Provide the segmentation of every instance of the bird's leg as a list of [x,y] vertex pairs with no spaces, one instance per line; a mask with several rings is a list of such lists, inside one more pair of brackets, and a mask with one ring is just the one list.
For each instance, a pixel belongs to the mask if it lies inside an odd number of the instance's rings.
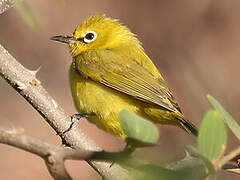
[[94,116],[94,114],[91,114],[84,113],[80,114],[75,114],[70,117],[71,119],[71,123],[68,129],[63,132],[62,134],[64,134],[68,132],[72,129],[76,127],[78,125],[79,121],[81,118],[85,118],[90,116]]

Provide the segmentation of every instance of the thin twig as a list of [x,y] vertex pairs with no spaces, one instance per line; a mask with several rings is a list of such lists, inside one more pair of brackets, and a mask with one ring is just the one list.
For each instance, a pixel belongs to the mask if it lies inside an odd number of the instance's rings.
[[62,147],[57,147],[35,138],[33,138],[22,133],[22,130],[20,130],[0,128],[0,143],[7,144],[21,149],[37,155],[43,158],[48,169],[53,178],[57,180],[66,179],[64,180],[69,180],[73,179],[71,177],[66,170],[65,166],[64,165],[64,153],[60,152],[62,151],[68,151],[66,148]]
[[16,147],[34,154],[39,156],[43,158],[53,153],[65,160],[66,159],[83,160],[88,159],[92,156],[94,152],[82,150],[75,150],[68,147],[62,146],[56,146],[49,144],[44,141],[25,135],[23,129],[11,129],[0,127],[0,143],[5,144],[7,144]]
[[236,156],[240,155],[240,147],[238,147],[238,148],[232,151],[228,154],[224,156],[223,156],[221,160],[219,160],[217,165],[218,169],[221,169],[223,166],[224,165],[228,162],[235,158]]
[[14,5],[15,1],[16,0],[1,0],[0,3],[0,14],[4,13],[6,11]]
[[82,150],[74,150],[70,148],[62,146],[58,147],[58,146],[51,145],[45,142],[35,138],[28,136],[24,134],[22,129],[17,130],[15,129],[9,129],[1,127],[0,128],[0,143],[7,144],[16,147],[34,154],[39,156],[43,158],[50,173],[54,178],[55,179],[59,180],[63,179],[66,180],[70,180],[72,179],[65,168],[64,161],[68,159],[80,160],[84,160],[89,159],[96,154],[93,152]]

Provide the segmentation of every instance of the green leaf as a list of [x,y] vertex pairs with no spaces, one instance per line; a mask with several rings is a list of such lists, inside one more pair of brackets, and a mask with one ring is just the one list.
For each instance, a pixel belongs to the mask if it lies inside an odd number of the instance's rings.
[[218,159],[222,154],[223,156],[223,151],[225,150],[227,141],[227,133],[226,128],[223,117],[222,116],[219,112],[214,110],[210,110],[204,117],[204,118],[201,124],[197,141],[198,141],[198,149],[201,154],[212,162]]
[[135,146],[147,146],[156,145],[158,141],[159,136],[159,132],[158,129],[155,124],[154,124],[150,121],[143,118],[133,113],[126,110],[124,110],[120,112],[120,124],[124,132],[127,136],[127,141]]
[[[216,174],[216,171],[214,166],[212,162],[204,156],[194,147],[190,145],[188,145],[187,148],[188,151],[191,152],[192,155],[200,158],[204,163],[206,167],[207,171],[205,174]],[[201,168],[200,170],[202,170]]]
[[23,19],[27,25],[31,27],[32,29],[37,30],[40,26],[39,22],[36,15],[34,11],[25,0],[21,0],[23,1],[18,1],[15,6],[16,9]]
[[193,178],[197,180],[200,179],[197,177],[204,177],[199,172],[199,166],[191,166],[191,168],[186,167],[186,168],[182,167],[181,169],[174,170],[176,169],[169,169],[149,163],[143,160],[133,157],[131,154],[123,152],[99,152],[96,157],[96,155],[92,157],[94,159],[105,160],[112,160],[110,161],[116,163],[128,170],[129,174],[129,179],[134,180],[146,180],[144,179],[153,180],[177,180],[181,179],[188,180],[192,180]]
[[236,121],[224,108],[213,96],[209,95],[207,95],[207,97],[209,101],[214,107],[215,109],[221,113],[224,118],[224,119],[228,126],[237,138],[240,140],[240,127]]
[[169,169],[163,168],[163,167],[151,164],[145,164],[143,165],[138,165],[140,166],[133,168],[135,169],[130,169],[130,177],[133,177],[130,179],[137,180],[182,180],[204,180],[206,175],[203,173],[201,173],[201,169],[198,168],[205,168],[201,166],[193,166],[189,168],[184,168],[179,170]]
[[169,170],[162,167],[150,164],[147,164],[143,165],[139,165],[139,166],[132,169],[130,169],[130,175],[131,179],[136,180],[167,180],[165,179],[169,180],[186,179],[184,175],[179,172],[173,170]]
[[205,179],[207,174],[205,170],[205,165],[201,159],[188,155],[183,159],[179,161],[172,162],[172,165],[165,167],[160,166],[152,164],[141,159],[135,157],[130,154],[123,151],[121,152],[107,152],[101,151],[103,152],[95,152],[91,158],[93,160],[99,160],[110,161],[118,164],[129,172],[129,179],[134,180],[176,180],[201,180]]

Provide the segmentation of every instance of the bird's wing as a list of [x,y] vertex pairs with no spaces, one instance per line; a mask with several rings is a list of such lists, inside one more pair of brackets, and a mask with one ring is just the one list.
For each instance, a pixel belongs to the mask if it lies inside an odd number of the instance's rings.
[[[153,76],[150,72],[140,65],[136,63],[132,63],[129,65],[118,63],[123,61],[117,58],[123,58],[120,56],[106,56],[103,55],[99,56],[95,56],[94,58],[90,56],[85,56],[80,58],[76,60],[76,68],[82,75],[116,90],[124,93],[146,102],[152,103],[164,108],[170,111],[180,111],[179,107],[173,97],[171,91],[167,87],[163,79],[157,78]],[[129,59],[125,59],[126,62],[130,62]],[[113,59],[111,62],[111,57]]]

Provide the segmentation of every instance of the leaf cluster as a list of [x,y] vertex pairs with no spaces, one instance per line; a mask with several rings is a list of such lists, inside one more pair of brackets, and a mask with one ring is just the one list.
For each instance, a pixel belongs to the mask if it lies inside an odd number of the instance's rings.
[[240,140],[240,127],[236,121],[214,97],[208,95],[207,97],[213,108],[208,111],[204,116],[199,129],[199,134],[196,141],[197,145],[196,146],[188,145],[186,148],[186,154],[185,158],[179,161],[170,163],[166,166],[160,166],[152,164],[135,157],[131,154],[136,148],[157,145],[159,137],[159,132],[157,127],[153,123],[126,110],[123,110],[120,114],[120,123],[127,137],[127,146],[123,152],[117,153],[110,158],[113,162],[117,162],[129,170],[133,179],[144,179],[148,178],[149,180],[166,179],[170,180],[181,179],[185,180],[196,179],[205,179],[211,177],[216,177],[220,170],[227,170],[235,173],[239,173],[240,169],[233,160],[237,158],[240,153],[238,149],[226,155],[228,133],[227,135],[227,126],[231,130],[236,137]]

